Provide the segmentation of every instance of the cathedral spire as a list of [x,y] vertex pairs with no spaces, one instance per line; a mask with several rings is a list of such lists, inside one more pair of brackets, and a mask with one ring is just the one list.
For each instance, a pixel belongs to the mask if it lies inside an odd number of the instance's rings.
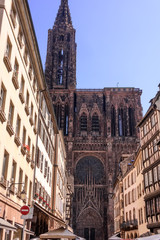
[[68,3],[68,0],[61,0],[61,2],[58,12],[55,22],[54,26],[65,25],[65,26],[73,28],[72,23],[70,11]]

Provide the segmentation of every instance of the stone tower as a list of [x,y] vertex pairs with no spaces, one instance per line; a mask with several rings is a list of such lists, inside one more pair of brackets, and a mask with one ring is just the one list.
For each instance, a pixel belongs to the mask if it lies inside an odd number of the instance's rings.
[[63,130],[67,154],[67,168],[74,176],[74,194],[73,198],[71,223],[76,234],[90,240],[105,240],[112,235],[114,230],[113,214],[113,202],[112,198],[113,188],[113,183],[118,168],[121,155],[123,153],[129,154],[136,150],[138,141],[138,134],[136,125],[142,117],[142,108],[140,98],[141,94],[141,90],[134,88],[115,88],[93,89],[76,89],[76,54],[75,31],[72,24],[68,3],[68,0],[61,0],[61,2],[53,29],[48,31],[48,42],[45,73],[46,79],[52,99],[59,128]]

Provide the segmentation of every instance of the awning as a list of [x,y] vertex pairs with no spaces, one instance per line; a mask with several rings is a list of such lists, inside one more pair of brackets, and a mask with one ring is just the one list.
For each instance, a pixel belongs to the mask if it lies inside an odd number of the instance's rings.
[[[34,232],[31,231],[27,229],[23,230],[27,233],[26,234],[34,236]],[[18,228],[23,229],[23,225],[16,223],[15,224]]]
[[77,237],[76,240],[86,240],[86,239],[81,237]]
[[59,228],[55,230],[50,231],[46,233],[40,235],[40,239],[50,239],[63,238],[72,239],[76,239],[77,236],[68,230],[62,227],[60,228]]
[[147,236],[149,237],[145,237],[135,238],[138,240],[160,240],[160,234],[155,234],[157,235]]
[[0,219],[0,229],[4,229],[12,231],[16,231],[18,229],[16,227],[11,224],[7,221],[1,218]]
[[109,238],[109,240],[117,240],[120,239],[118,240],[122,239],[118,236],[121,234],[118,233]]

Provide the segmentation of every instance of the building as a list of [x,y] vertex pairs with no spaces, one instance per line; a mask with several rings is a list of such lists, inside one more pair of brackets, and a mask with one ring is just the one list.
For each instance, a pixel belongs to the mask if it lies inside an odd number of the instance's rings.
[[117,173],[121,154],[124,151],[129,154],[136,150],[137,146],[138,131],[135,126],[142,119],[142,110],[140,98],[141,94],[141,90],[136,88],[115,88],[93,89],[76,89],[76,53],[75,30],[73,27],[69,8],[68,4],[68,0],[61,0],[61,2],[53,28],[48,31],[48,44],[47,51],[45,75],[55,111],[58,127],[63,130],[67,156],[67,168],[74,176],[74,194],[71,215],[71,222],[76,234],[89,240],[101,240],[106,239],[114,233],[113,210],[113,181]]
[[[40,94],[40,106],[38,118],[38,130],[36,154],[36,162],[34,176],[35,187],[34,190],[34,216],[32,222],[32,230],[35,234],[37,236],[48,231],[50,229],[54,229],[56,224],[65,225],[65,209],[62,208],[63,212],[62,211],[61,215],[56,216],[57,211],[55,211],[55,204],[58,198],[59,203],[60,201],[59,196],[56,192],[57,185],[55,175],[56,177],[57,168],[61,167],[60,171],[63,171],[61,174],[64,180],[66,178],[65,169],[65,150],[62,146],[63,142],[63,137],[61,133],[59,133],[53,109],[48,91],[46,89],[46,84]],[[66,203],[65,193],[62,195],[64,207]],[[63,181],[65,183],[60,185],[65,189],[67,185],[67,182]],[[61,162],[57,163],[59,158]]]
[[152,232],[156,233],[160,233],[160,161],[159,154],[160,156],[159,141],[160,137],[159,133],[160,125],[160,91],[158,91],[155,97],[151,100],[151,104],[147,112],[139,124],[140,132],[140,141],[142,150],[143,162],[144,169],[143,170],[144,183],[145,195],[145,204],[147,223],[147,228]]
[[[50,229],[54,229],[59,226],[66,226],[66,196],[69,200],[72,193],[72,189],[68,190],[69,185],[67,181],[66,170],[66,155],[64,142],[62,133],[58,128],[51,99],[46,84],[38,47],[30,13],[28,4],[26,0],[19,0],[15,1],[5,0],[0,0],[0,64],[1,68],[0,75],[0,131],[1,135],[0,142],[0,240],[9,239],[30,239],[30,235],[37,235],[46,232]],[[25,222],[21,218],[20,208],[24,205],[26,205],[33,209],[33,217]],[[70,213],[70,202],[67,206],[69,206],[68,213]],[[23,223],[25,227],[23,232]]]
[[121,237],[125,238],[122,236],[121,230],[121,224],[123,224],[124,220],[124,202],[123,189],[123,185],[121,173],[117,176],[117,178],[114,185],[114,197],[113,195],[114,203],[114,233],[117,234],[121,235]]
[[[21,218],[20,208],[24,205],[32,206],[34,178],[35,157],[35,153],[37,137],[39,98],[39,91],[36,89],[41,89],[44,79],[38,48],[27,2],[22,0],[20,1],[0,0],[0,64],[1,68],[0,75],[0,131],[1,135],[0,142],[0,213],[0,239],[13,239],[21,237],[23,225],[23,221]],[[33,233],[29,231],[30,227],[30,222],[27,222],[26,227],[24,232],[26,237]],[[23,189],[26,194],[26,198],[22,199]],[[13,232],[15,229],[19,230]],[[9,228],[6,227],[10,224]]]
[[115,234],[120,233],[121,237],[127,239],[131,239],[136,238],[145,234],[149,232],[147,228],[144,197],[145,197],[144,187],[143,174],[142,176],[143,167],[142,152],[140,146],[136,153],[129,156],[122,155],[122,160],[120,163],[120,172],[115,183],[114,188],[114,205],[115,213],[114,211]]
[[149,229],[147,228],[146,213],[144,197],[145,197],[144,184],[143,174],[142,174],[144,166],[143,168],[143,165],[142,152],[141,148],[139,148],[135,157],[134,166],[136,170],[136,179],[137,191],[136,189],[137,194],[137,198],[135,203],[137,215],[138,223],[138,236],[140,236],[149,232]]

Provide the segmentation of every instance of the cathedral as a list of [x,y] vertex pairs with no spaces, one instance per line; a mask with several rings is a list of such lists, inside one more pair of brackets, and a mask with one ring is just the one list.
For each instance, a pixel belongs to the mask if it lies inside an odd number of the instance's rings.
[[76,48],[75,35],[76,31],[73,27],[69,7],[68,0],[61,0],[61,2],[53,28],[48,31],[48,40],[45,73],[46,80],[52,100],[59,128],[63,131],[67,155],[67,169],[74,177],[74,193],[72,201],[72,209],[71,224],[76,234],[89,240],[105,240],[114,233],[113,210],[113,184],[119,168],[119,164],[122,154],[126,154],[133,153],[137,148],[139,134],[136,125],[142,119],[141,90],[137,88],[130,88],[126,87],[122,88],[117,87],[109,88],[105,87],[102,89],[76,89]]

